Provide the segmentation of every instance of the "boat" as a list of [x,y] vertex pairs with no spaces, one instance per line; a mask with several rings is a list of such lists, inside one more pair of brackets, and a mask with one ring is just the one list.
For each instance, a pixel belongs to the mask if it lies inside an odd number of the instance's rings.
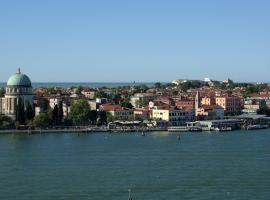
[[232,131],[233,130],[232,127],[222,127],[218,128],[218,127],[213,129],[216,131],[223,132]]
[[193,132],[202,132],[202,128],[198,126],[191,126],[193,127],[189,127],[188,130],[188,131]]
[[131,195],[131,189],[129,189],[128,192],[129,192],[129,196],[128,200],[133,200],[132,196]]
[[268,127],[268,125],[248,125],[247,128],[247,130],[254,130],[263,129],[267,129]]
[[185,126],[176,126],[174,127],[168,127],[168,132],[187,132],[188,130],[189,129]]

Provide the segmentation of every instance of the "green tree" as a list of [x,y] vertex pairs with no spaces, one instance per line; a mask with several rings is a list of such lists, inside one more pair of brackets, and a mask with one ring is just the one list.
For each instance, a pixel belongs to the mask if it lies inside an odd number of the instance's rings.
[[58,125],[59,123],[58,112],[59,110],[58,107],[57,103],[54,107],[54,108],[52,112],[52,120],[54,125]]
[[88,115],[89,119],[92,124],[97,120],[98,116],[98,112],[95,110],[90,110]]
[[30,120],[34,119],[35,115],[35,112],[33,106],[28,102],[25,113],[26,117],[26,120]]
[[114,122],[116,120],[115,117],[114,117],[109,113],[107,113],[106,117],[106,121],[107,123],[112,122]]
[[89,105],[87,101],[83,99],[84,100],[80,100],[76,102],[72,102],[70,114],[69,116],[72,121],[77,124],[85,124],[89,119],[89,114],[90,110]]
[[20,123],[21,124],[25,124],[25,110],[24,103],[20,97],[18,100],[18,103],[16,107],[16,121]]
[[160,82],[156,82],[154,85],[155,88],[160,88],[161,87],[161,83]]
[[60,101],[58,111],[58,120],[60,124],[62,123],[64,115],[63,110],[63,103],[64,102]]
[[50,119],[48,113],[40,113],[39,115],[35,116],[34,121],[33,121],[35,126],[40,127],[48,127],[50,123]]
[[13,120],[9,117],[3,114],[0,114],[0,128],[9,128],[13,126]]
[[49,106],[49,101],[47,99],[43,99],[41,103],[41,107],[45,113],[46,112],[48,111],[50,107]]
[[99,111],[98,114],[97,124],[100,125],[108,123],[107,122],[107,113],[104,111]]
[[79,95],[80,95],[82,91],[84,88],[82,86],[78,86],[76,89],[76,94]]
[[2,96],[3,98],[5,94],[5,90],[2,86],[0,89],[0,99]]
[[192,80],[194,81],[188,81],[181,83],[179,87],[180,87],[181,90],[185,92],[190,89],[200,88],[201,86],[201,82],[196,80]]
[[125,107],[131,109],[134,107],[132,105],[127,99],[123,101],[123,103],[122,101],[120,105],[123,107]]
[[263,103],[260,108],[257,112],[258,114],[270,116],[270,110],[266,104],[267,103]]

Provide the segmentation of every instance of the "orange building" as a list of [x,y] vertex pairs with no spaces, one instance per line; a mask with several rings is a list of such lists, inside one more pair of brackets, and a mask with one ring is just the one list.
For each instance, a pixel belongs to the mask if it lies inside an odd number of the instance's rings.
[[228,95],[226,96],[216,97],[216,105],[220,106],[224,108],[226,114],[237,114],[241,112],[241,99],[240,97],[232,96],[228,96]]

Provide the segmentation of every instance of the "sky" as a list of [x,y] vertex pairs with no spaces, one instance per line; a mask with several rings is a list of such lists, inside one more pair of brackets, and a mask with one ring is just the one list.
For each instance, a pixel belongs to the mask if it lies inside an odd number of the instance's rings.
[[270,82],[270,0],[264,0],[108,0],[9,0],[0,0],[0,82],[4,82],[20,67],[22,72],[28,75],[33,82],[158,82],[165,82],[177,79],[203,79],[207,77],[217,80],[224,80],[228,78],[241,82]]

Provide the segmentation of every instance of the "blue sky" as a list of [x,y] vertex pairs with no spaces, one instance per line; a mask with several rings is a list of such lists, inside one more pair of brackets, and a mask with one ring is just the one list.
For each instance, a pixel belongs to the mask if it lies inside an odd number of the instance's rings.
[[0,0],[0,81],[6,81],[11,74],[19,67],[36,82],[50,81],[65,82],[71,81],[84,82],[105,82],[115,81],[119,82],[140,81],[169,81],[180,78],[195,79],[201,79],[208,77],[215,79],[225,79],[229,77],[236,81],[259,81],[270,82],[270,1],[266,0],[145,0],[72,0],[32,0]]

